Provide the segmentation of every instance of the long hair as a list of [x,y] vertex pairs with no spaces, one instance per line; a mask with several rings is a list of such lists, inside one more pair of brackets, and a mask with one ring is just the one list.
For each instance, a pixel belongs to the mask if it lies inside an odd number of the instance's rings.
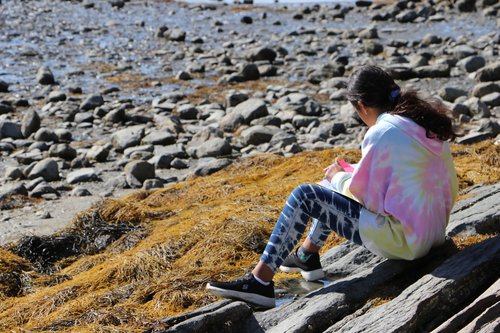
[[402,91],[389,74],[379,67],[375,66],[364,66],[357,70],[351,75],[347,90],[347,99],[356,107],[358,102],[369,107],[373,107],[391,114],[403,116],[411,119],[426,130],[426,136],[429,138],[435,138],[443,141],[452,140],[458,135],[453,131],[451,112],[444,104],[437,100],[422,100],[415,91],[409,90]]

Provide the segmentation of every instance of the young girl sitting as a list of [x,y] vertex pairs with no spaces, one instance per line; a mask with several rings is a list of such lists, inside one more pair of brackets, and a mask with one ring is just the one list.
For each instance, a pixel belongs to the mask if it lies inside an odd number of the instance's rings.
[[[301,272],[304,278],[310,281],[324,277],[318,252],[332,230],[354,243],[362,245],[375,254],[391,259],[412,260],[426,255],[432,247],[444,243],[446,226],[457,194],[457,179],[447,141],[455,137],[449,112],[441,103],[425,101],[411,91],[402,92],[399,87],[385,71],[375,66],[365,66],[355,71],[350,77],[346,96],[361,119],[369,128],[362,143],[362,157],[352,173],[345,172],[336,162],[325,169],[325,177],[337,191],[316,185],[303,184],[294,189],[286,203],[259,262],[250,274],[229,282],[209,282],[206,289],[221,297],[239,299],[263,307],[275,307],[274,289],[272,279],[278,268],[286,272]],[[310,218],[314,220],[305,241],[296,251],[292,252],[305,230]]]

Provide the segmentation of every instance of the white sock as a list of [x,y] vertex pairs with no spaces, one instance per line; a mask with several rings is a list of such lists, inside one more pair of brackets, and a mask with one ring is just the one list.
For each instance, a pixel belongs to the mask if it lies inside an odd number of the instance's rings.
[[267,286],[271,283],[269,282],[265,282],[256,276],[252,273],[253,277],[260,283],[265,286]]

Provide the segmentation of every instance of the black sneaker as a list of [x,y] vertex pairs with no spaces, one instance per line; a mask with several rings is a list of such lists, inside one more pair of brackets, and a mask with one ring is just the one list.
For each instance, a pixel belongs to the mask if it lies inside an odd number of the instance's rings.
[[206,287],[207,290],[220,297],[241,300],[265,308],[271,308],[275,307],[275,302],[274,285],[272,281],[266,287],[255,279],[251,272],[243,277],[227,282],[209,282]]
[[320,279],[325,276],[320,261],[319,253],[315,253],[310,256],[307,261],[303,262],[298,258],[297,250],[288,256],[280,267],[279,267],[281,271],[290,273],[295,272],[300,272],[303,277],[306,281],[315,281]]

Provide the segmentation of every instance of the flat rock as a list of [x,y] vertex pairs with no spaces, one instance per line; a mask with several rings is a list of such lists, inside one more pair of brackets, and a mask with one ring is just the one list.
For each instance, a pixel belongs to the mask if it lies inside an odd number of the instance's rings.
[[239,114],[243,117],[244,123],[249,124],[253,120],[258,118],[263,117],[268,115],[268,110],[265,102],[259,99],[251,98],[239,104],[234,108],[232,112]]
[[72,172],[67,175],[66,180],[69,184],[73,184],[85,182],[95,181],[99,179],[99,178],[95,169],[91,168],[84,168]]
[[226,139],[220,138],[214,138],[205,142],[200,146],[196,148],[196,155],[198,158],[211,157],[217,157],[226,155],[230,155],[232,151],[232,148],[230,144]]
[[40,177],[49,182],[59,180],[59,168],[57,163],[54,159],[45,159],[39,162],[35,165],[31,171],[28,176],[29,179],[34,179]]
[[114,148],[118,151],[122,151],[127,148],[138,145],[143,137],[144,137],[145,129],[143,125],[135,125],[137,126],[132,126],[118,131],[114,133],[111,137],[111,142]]
[[487,65],[476,72],[475,79],[482,82],[489,81],[500,81],[500,61]]

